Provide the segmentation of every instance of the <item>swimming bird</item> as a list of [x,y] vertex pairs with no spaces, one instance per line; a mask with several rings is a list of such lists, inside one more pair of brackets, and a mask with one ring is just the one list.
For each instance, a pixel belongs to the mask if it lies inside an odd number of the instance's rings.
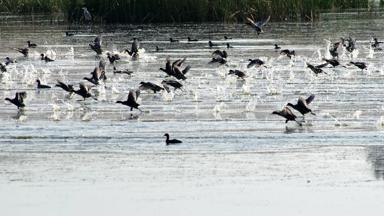
[[54,86],[62,88],[63,90],[70,93],[74,93],[75,91],[73,87],[73,85],[69,85],[68,83],[68,85],[60,81],[57,81],[57,84]]
[[80,83],[79,85],[79,89],[74,91],[74,93],[82,97],[83,97],[84,100],[91,97],[95,99],[96,100],[98,99],[94,97],[93,96],[90,92],[91,88],[90,86],[86,86],[84,83]]
[[193,39],[190,37],[186,38],[188,39],[188,42],[197,42],[198,40],[197,39]]
[[287,49],[282,50],[280,51],[280,55],[284,55],[290,58],[291,60],[292,56],[295,56],[295,52],[293,49],[292,51]]
[[114,64],[116,60],[117,61],[120,60],[120,56],[117,54],[113,54],[112,56],[112,54],[108,52],[107,55],[108,61],[109,59],[110,64]]
[[371,43],[371,47],[376,49],[379,48],[380,44],[384,43],[384,42],[377,41],[379,40],[375,37],[373,37]]
[[232,38],[225,35],[224,34],[224,39],[227,40],[233,39]]
[[226,45],[228,50],[229,49],[234,47],[232,46],[228,43]]
[[36,80],[37,84],[37,89],[47,89],[51,88],[51,87],[47,85],[41,84],[41,81],[38,79]]
[[352,64],[362,70],[367,69],[367,67],[366,63],[362,62],[352,62],[351,60],[350,64]]
[[315,66],[309,63],[306,63],[307,67],[317,75],[318,74],[323,73],[328,74],[321,69],[322,68],[324,67],[329,64],[327,63],[321,65]]
[[246,18],[248,22],[246,23],[250,26],[256,31],[257,35],[258,35],[264,32],[262,28],[269,22],[270,18],[270,15],[268,18],[262,21],[255,22],[251,17],[248,17]]
[[32,41],[27,41],[28,48],[35,48],[38,46],[36,44],[32,43],[30,42]]
[[171,37],[170,39],[169,39],[171,43],[176,43],[180,41]]
[[65,34],[67,37],[70,37],[75,35],[75,33],[73,32],[66,31]]
[[15,96],[15,98],[11,99],[9,98],[5,98],[5,100],[6,100],[17,106],[18,109],[25,107],[24,100],[25,99],[27,95],[26,92],[17,92]]
[[139,56],[138,55],[139,50],[140,46],[139,40],[137,38],[133,38],[133,40],[131,46],[131,50],[126,49],[125,52],[127,52],[130,56],[135,57]]
[[24,57],[28,57],[29,51],[29,49],[27,48],[16,48],[16,50],[22,54],[23,54]]
[[248,62],[247,68],[248,68],[255,67],[253,66],[259,67],[265,64],[265,62],[259,59],[249,59],[249,64]]
[[297,116],[293,114],[293,113],[287,106],[285,107],[280,111],[273,111],[272,114],[278,115],[286,119],[285,123],[288,123],[290,121],[294,121],[300,125],[301,127],[302,125],[302,123],[301,123],[296,120]]
[[140,82],[140,84],[139,89],[142,90],[149,90],[154,91],[152,92],[156,94],[159,90],[160,91],[165,89],[153,83],[149,82]]
[[243,72],[239,70],[229,70],[228,76],[229,75],[235,75],[239,78],[243,79],[244,81],[244,79],[246,76],[247,75]]
[[156,50],[156,52],[163,51],[165,49],[158,47],[160,46],[156,46],[155,52]]
[[134,72],[127,69],[121,70],[117,70],[117,68],[115,67],[113,67],[113,73],[116,74],[126,74],[130,76],[130,74],[131,76],[133,72],[134,74]]
[[7,71],[6,66],[5,64],[1,63],[0,64],[0,71],[2,72],[6,72]]
[[308,105],[314,100],[315,96],[314,94],[311,94],[306,100],[303,96],[299,97],[297,104],[288,103],[287,106],[289,106],[298,111],[304,116],[305,114],[310,113],[313,115],[317,115],[316,114],[312,112]]
[[162,84],[165,90],[167,90],[167,92],[170,92],[169,86],[173,87],[175,91],[178,89],[182,90],[181,89],[183,85],[179,82],[174,80],[164,80],[163,79]]
[[130,111],[133,111],[134,108],[140,110],[138,111],[143,111],[139,108],[140,104],[137,103],[137,98],[139,97],[140,93],[140,91],[138,90],[130,90],[128,94],[128,97],[126,101],[118,101],[115,103],[119,103],[127,106],[130,107]]
[[281,48],[278,44],[274,44],[274,50],[276,51],[281,50]]
[[11,57],[6,57],[5,60],[5,65],[8,65],[13,63],[17,63],[18,62],[14,59],[9,58]]
[[41,54],[40,57],[41,55],[41,60],[46,62],[46,63],[55,61],[47,56],[48,55]]
[[166,137],[166,141],[165,141],[167,146],[170,145],[182,143],[182,141],[175,139],[169,139],[169,134],[167,133],[163,135]]
[[102,41],[101,36],[97,36],[94,40],[92,44],[91,42],[89,45],[92,50],[96,52],[97,55],[101,55],[102,54],[102,50],[101,45],[102,47]]
[[209,47],[212,48],[213,47],[217,47],[218,45],[214,43],[210,40],[208,43]]
[[327,59],[323,58],[323,61],[327,61],[326,62],[334,67],[336,67],[340,65],[340,62],[338,60],[334,59]]
[[83,14],[82,15],[82,19],[86,22],[91,22],[92,20],[92,16],[91,14],[86,7],[82,7]]

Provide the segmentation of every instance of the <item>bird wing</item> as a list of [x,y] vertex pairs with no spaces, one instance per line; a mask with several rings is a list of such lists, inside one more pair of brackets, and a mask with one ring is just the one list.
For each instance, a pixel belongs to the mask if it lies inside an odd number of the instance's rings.
[[316,68],[320,68],[318,69],[323,68],[329,64],[328,61],[327,63],[321,64],[316,66]]
[[183,71],[182,69],[182,73],[185,75],[191,68],[191,67],[189,64],[186,68],[185,67]]
[[100,36],[97,36],[94,40],[95,45],[101,46],[102,41]]
[[261,27],[265,26],[269,21],[271,17],[269,15],[268,18],[262,21],[257,22],[256,25],[256,26]]
[[245,19],[249,22],[246,23],[251,26],[257,26],[255,22],[254,23],[254,19],[253,21],[250,17],[248,17]]
[[305,100],[307,104],[309,104],[314,100],[315,96],[316,95],[312,94]]
[[26,97],[27,96],[26,92],[17,92],[16,95],[16,99],[22,103],[23,103],[23,101]]
[[286,107],[283,108],[282,113],[283,115],[287,116],[291,116],[296,117],[290,109],[286,106]]
[[133,90],[133,89],[129,91],[127,101],[132,102],[136,102],[137,92],[139,92],[139,90]]

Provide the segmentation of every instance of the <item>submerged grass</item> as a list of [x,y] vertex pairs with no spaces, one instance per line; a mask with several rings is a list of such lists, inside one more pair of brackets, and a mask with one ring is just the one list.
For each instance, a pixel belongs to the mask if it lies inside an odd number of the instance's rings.
[[43,12],[48,13],[63,12],[68,16],[69,20],[77,20],[81,12],[80,8],[85,5],[91,12],[96,17],[107,22],[135,23],[152,22],[193,22],[216,21],[243,21],[244,17],[249,15],[253,15],[257,18],[261,18],[270,15],[275,20],[301,20],[305,19],[309,20],[316,19],[322,10],[329,10],[336,11],[344,9],[357,8],[369,8],[369,5],[372,0],[0,0],[0,12],[26,13]]

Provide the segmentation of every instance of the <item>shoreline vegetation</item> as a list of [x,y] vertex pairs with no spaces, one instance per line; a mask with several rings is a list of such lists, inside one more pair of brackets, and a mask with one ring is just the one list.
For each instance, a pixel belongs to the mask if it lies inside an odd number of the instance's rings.
[[369,10],[372,8],[384,5],[384,0],[0,0],[0,12],[19,14],[48,13],[48,14],[63,13],[70,22],[75,22],[80,20],[83,6],[87,7],[94,17],[94,21],[98,22],[117,23],[154,23],[177,22],[244,22],[245,17],[252,16],[256,19],[262,19],[270,15],[274,21],[294,20],[297,21],[313,21],[318,19],[321,12],[326,11],[339,12],[344,10],[365,8]]

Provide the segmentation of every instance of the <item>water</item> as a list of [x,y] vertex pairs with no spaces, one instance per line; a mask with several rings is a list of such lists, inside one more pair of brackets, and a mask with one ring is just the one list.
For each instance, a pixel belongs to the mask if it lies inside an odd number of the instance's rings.
[[[44,17],[35,17],[31,23],[28,18],[9,17],[0,19],[0,57],[17,58],[18,64],[8,67],[8,72],[2,75],[0,89],[1,98],[13,97],[16,91],[26,91],[28,95],[25,112],[20,113],[7,102],[0,102],[0,192],[0,203],[6,203],[5,212],[18,208],[17,216],[27,212],[55,215],[57,209],[64,215],[72,215],[92,207],[95,215],[100,215],[103,209],[110,209],[109,213],[120,215],[127,212],[136,212],[140,215],[173,214],[189,209],[191,215],[210,213],[228,215],[232,212],[250,215],[255,206],[267,215],[281,214],[274,206],[285,208],[292,215],[318,214],[343,213],[358,215],[368,210],[378,211],[384,198],[382,194],[384,171],[384,110],[382,85],[384,78],[382,52],[369,53],[370,35],[383,36],[383,19],[335,19],[314,23],[271,23],[266,29],[267,33],[258,37],[247,26],[239,24],[125,25],[84,27],[80,26],[71,27],[79,33],[72,37],[65,37],[66,24],[52,22]],[[134,71],[133,76],[113,75],[112,67],[108,65],[106,87],[97,87],[98,101],[89,99],[84,102],[79,97],[67,98],[65,93],[58,88],[36,91],[36,77],[52,87],[59,79],[76,85],[98,65],[98,60],[88,46],[97,34],[102,34],[104,51],[119,52],[128,47],[133,36],[139,38],[146,52],[135,62],[126,55],[117,65],[120,69],[128,68]],[[193,66],[181,92],[155,94],[143,92],[140,97],[142,113],[135,111],[131,113],[128,108],[114,102],[126,99],[129,89],[138,87],[139,81],[150,81],[160,84],[165,74],[158,69],[164,66],[167,56],[172,60],[187,57],[186,64]],[[305,62],[320,63],[319,54],[324,55],[327,43],[350,35],[357,39],[359,53],[355,61],[367,61],[370,69],[362,71],[353,67],[326,69],[328,75],[315,75],[305,67]],[[294,103],[299,96],[313,94],[317,95],[311,107],[317,116],[307,116],[303,128],[294,123],[285,124],[283,119],[270,114],[289,102]],[[224,49],[227,41],[235,48],[227,50],[229,57],[228,67],[208,64],[212,50],[208,48],[208,40],[221,44],[220,49]],[[27,39],[39,45],[26,60],[11,48],[24,46]],[[286,49],[295,49],[298,56],[293,60],[280,56],[272,49],[275,42]],[[267,68],[246,69],[248,58],[261,58],[267,62]],[[163,137],[164,132],[183,141],[181,145],[165,147]],[[242,69],[248,74],[245,82],[227,75],[229,69]],[[39,60],[39,53],[48,53],[56,58],[56,62],[46,63]],[[180,43],[169,44],[169,37],[180,39]],[[198,38],[199,42],[187,43],[186,37]],[[156,45],[166,50],[157,53],[153,51]],[[362,210],[342,207],[363,205]],[[345,56],[342,60],[343,65],[352,60]],[[224,34],[234,38],[224,42]],[[114,203],[104,197],[117,197]],[[191,209],[189,204],[197,205],[197,209]],[[298,208],[289,208],[293,205],[304,205]],[[293,199],[289,194],[298,194]]]

